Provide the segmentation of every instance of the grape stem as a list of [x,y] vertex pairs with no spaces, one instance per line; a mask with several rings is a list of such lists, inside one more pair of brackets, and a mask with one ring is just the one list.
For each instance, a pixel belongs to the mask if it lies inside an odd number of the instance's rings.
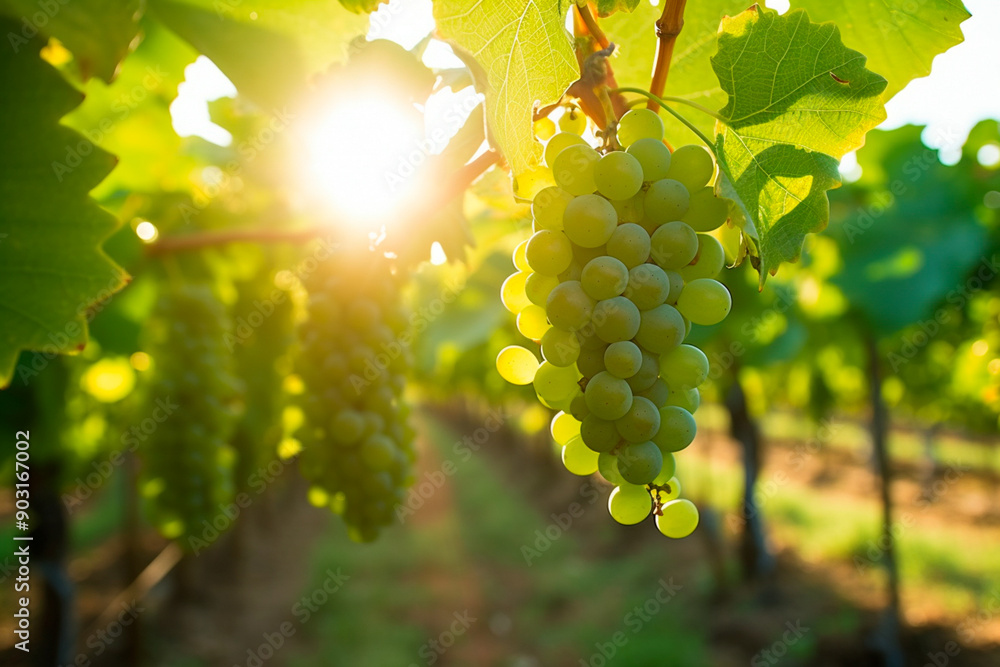
[[681,98],[666,98],[658,96],[650,92],[637,88],[624,87],[616,89],[617,92],[628,92],[643,95],[673,116],[683,124],[704,142],[707,148],[718,158],[715,148],[714,143],[686,118],[667,104],[668,101],[680,102],[694,106],[708,113],[721,121],[721,117],[705,108],[690,102]]
[[[684,25],[683,16],[686,0],[665,0],[663,10],[660,19],[655,22],[655,31],[658,38],[653,73],[650,85],[650,90],[654,96],[659,96],[663,93],[670,68],[675,42]],[[647,108],[656,112],[660,103],[655,97],[651,97]]]
[[601,49],[606,49],[611,43],[599,25],[596,19],[591,12],[589,5],[582,6],[575,4],[581,18],[590,34],[596,41]]

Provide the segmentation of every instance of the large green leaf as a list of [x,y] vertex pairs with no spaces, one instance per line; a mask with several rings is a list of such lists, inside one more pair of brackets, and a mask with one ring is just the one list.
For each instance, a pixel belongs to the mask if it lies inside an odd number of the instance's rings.
[[[747,7],[747,0],[701,0],[687,3],[684,15],[684,25],[677,39],[664,94],[686,98],[714,110],[722,107],[726,101],[726,94],[721,88],[711,66],[710,58],[716,51],[720,22],[724,16],[741,12]],[[656,47],[655,23],[662,13],[663,0],[655,7],[647,0],[641,0],[637,8],[630,14],[618,13],[601,22],[609,39],[616,44],[616,52],[611,61],[618,85],[649,89]],[[666,113],[661,115],[667,127],[667,136],[671,143],[688,143],[697,139]],[[678,107],[703,133],[712,134],[715,119],[707,115]]]
[[[0,153],[4,158],[0,163],[0,309],[3,324],[0,328],[0,386],[9,382],[20,349],[42,350],[47,353],[67,353],[82,348],[87,341],[87,316],[90,305],[108,298],[125,284],[128,276],[107,257],[99,246],[118,224],[87,195],[113,169],[115,159],[72,130],[59,124],[59,119],[81,102],[82,96],[66,83],[57,71],[32,54],[4,50],[0,57],[0,78],[5,84],[5,97],[0,109]],[[0,20],[0,29],[5,34],[17,24]]]
[[840,28],[842,39],[847,46],[866,54],[869,68],[887,79],[888,85],[883,94],[884,101],[890,99],[913,79],[930,74],[933,57],[964,41],[960,24],[970,16],[960,0],[880,0],[876,2],[869,0],[791,0],[791,7],[805,9],[812,20],[818,22],[833,21]]
[[555,102],[580,73],[564,23],[565,14],[571,3],[557,0],[482,0],[473,4],[463,0],[434,0],[434,13],[440,34],[474,59],[483,73],[476,82],[478,90],[485,93],[487,117],[492,136],[516,176],[538,163],[542,148],[533,135],[532,110],[537,102],[543,105]]
[[270,111],[279,111],[292,105],[296,96],[306,87],[309,76],[347,58],[351,39],[366,32],[368,17],[351,13],[337,2],[328,0],[150,0],[150,5],[158,18],[210,59],[230,78],[240,92],[246,94]]
[[32,37],[39,32],[49,37],[54,37],[73,53],[81,75],[85,79],[95,76],[107,82],[111,81],[119,64],[125,57],[138,32],[138,24],[142,3],[138,0],[51,0],[45,3],[34,0],[0,0],[0,12],[17,20],[18,24],[4,34],[15,53],[27,47]]
[[811,23],[804,11],[796,10],[783,16],[755,5],[740,15],[723,21],[718,52],[711,62],[729,99],[717,124],[716,149],[721,170],[720,192],[740,201],[744,228],[752,243],[751,252],[763,279],[783,262],[797,260],[805,234],[823,229],[830,217],[826,191],[839,186],[838,158],[863,144],[865,133],[886,118],[881,96],[886,80],[865,68],[865,57],[843,46],[835,25]]

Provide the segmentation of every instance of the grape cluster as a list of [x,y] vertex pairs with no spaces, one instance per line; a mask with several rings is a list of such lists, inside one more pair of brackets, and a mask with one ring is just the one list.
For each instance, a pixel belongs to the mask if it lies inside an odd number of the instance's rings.
[[143,493],[148,499],[154,525],[167,537],[194,536],[209,529],[225,505],[232,502],[234,454],[229,444],[239,413],[242,385],[233,372],[233,358],[223,342],[232,325],[223,306],[206,285],[184,285],[174,288],[160,300],[150,328],[151,348],[155,350],[156,367],[150,390],[151,403],[147,411],[160,423],[145,442]]
[[598,472],[616,487],[608,500],[611,517],[624,524],[636,524],[653,512],[658,530],[669,537],[687,537],[698,524],[696,505],[680,497],[674,455],[692,442],[697,428],[692,414],[700,404],[699,385],[708,377],[709,363],[701,349],[683,343],[692,324],[713,325],[723,320],[731,309],[731,297],[726,287],[714,279],[724,267],[724,250],[711,232],[727,221],[729,205],[710,186],[716,168],[710,152],[697,145],[683,146],[671,152],[663,141],[663,124],[654,111],[631,110],[621,118],[616,137],[625,150],[596,151],[576,132],[556,132],[545,144],[544,159],[557,185],[542,189],[532,201],[533,235],[515,249],[513,259],[517,271],[502,284],[501,301],[516,317],[518,331],[541,346],[542,363],[526,348],[513,346],[503,349],[496,360],[500,375],[514,384],[532,384],[541,403],[559,411],[551,425],[566,468],[578,476]]
[[299,470],[314,485],[309,495],[314,504],[327,505],[343,517],[353,540],[367,542],[376,539],[380,528],[392,523],[394,509],[403,499],[411,480],[411,466],[415,459],[414,434],[407,421],[410,410],[402,398],[410,362],[408,348],[402,344],[410,320],[400,300],[400,286],[386,257],[367,251],[333,257],[307,278],[308,319],[300,328],[301,347],[296,369],[306,388],[299,401],[306,421],[297,436],[302,445]]

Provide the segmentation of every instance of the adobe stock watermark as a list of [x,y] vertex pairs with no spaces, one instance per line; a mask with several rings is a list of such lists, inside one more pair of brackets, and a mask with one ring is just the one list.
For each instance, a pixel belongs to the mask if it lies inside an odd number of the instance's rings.
[[586,510],[601,499],[599,488],[592,479],[587,479],[578,489],[579,500],[574,500],[561,512],[555,512],[550,515],[551,521],[544,529],[536,529],[531,542],[523,544],[520,549],[521,554],[527,566],[531,567],[533,563],[551,548],[553,544],[563,537],[576,521],[585,514]]
[[478,619],[470,614],[469,609],[462,612],[453,612],[453,620],[448,627],[441,631],[437,637],[429,639],[418,649],[418,653],[423,663],[410,663],[408,667],[420,667],[421,664],[430,666],[436,664],[441,658],[469,629]]
[[128,603],[122,603],[120,611],[105,627],[97,630],[87,637],[84,644],[91,651],[78,653],[73,661],[63,667],[89,667],[94,663],[93,659],[102,656],[124,632],[126,628],[134,624],[140,615],[145,609],[139,606],[135,599]]
[[782,658],[788,654],[790,648],[796,645],[812,628],[802,625],[801,619],[794,622],[790,621],[786,622],[784,631],[779,639],[753,656],[750,661],[752,667],[770,667],[777,664]]
[[27,45],[71,0],[38,0],[33,4],[38,10],[28,14],[22,15],[20,29],[17,33],[13,32],[7,32],[7,39],[13,53],[17,54],[23,46]]

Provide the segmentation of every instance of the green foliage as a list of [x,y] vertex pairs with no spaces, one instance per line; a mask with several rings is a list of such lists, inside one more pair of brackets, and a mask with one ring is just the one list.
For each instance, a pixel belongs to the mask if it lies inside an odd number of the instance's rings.
[[597,0],[596,4],[597,14],[601,17],[607,17],[617,12],[621,12],[628,13],[634,11],[638,6],[642,0]]
[[774,273],[782,262],[796,260],[806,233],[822,230],[829,218],[826,191],[838,185],[837,158],[863,144],[865,133],[886,118],[880,96],[886,80],[866,69],[863,55],[843,46],[836,26],[812,24],[803,10],[782,15],[756,6],[723,22],[718,52],[711,62],[729,99],[717,127],[716,149],[723,175],[719,189],[724,195],[737,200],[763,282],[768,272]]

